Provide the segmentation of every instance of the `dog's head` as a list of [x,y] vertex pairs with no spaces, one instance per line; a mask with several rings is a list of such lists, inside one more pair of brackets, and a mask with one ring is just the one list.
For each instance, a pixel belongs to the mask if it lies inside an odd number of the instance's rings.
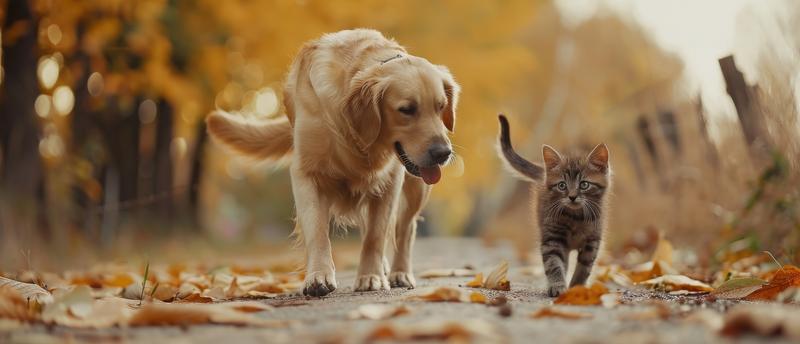
[[352,133],[361,149],[365,150],[376,144],[387,145],[393,149],[409,173],[422,178],[428,184],[436,184],[441,177],[440,166],[448,162],[452,154],[452,146],[446,133],[454,131],[456,109],[460,88],[446,67],[432,64],[425,59],[413,56],[402,56],[388,61],[358,73],[351,82],[349,93],[343,106],[343,112],[349,123]]

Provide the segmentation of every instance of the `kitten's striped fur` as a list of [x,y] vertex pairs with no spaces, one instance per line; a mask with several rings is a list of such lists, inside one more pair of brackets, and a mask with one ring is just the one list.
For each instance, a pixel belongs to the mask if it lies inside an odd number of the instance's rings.
[[541,252],[548,283],[548,296],[555,297],[564,292],[567,286],[565,282],[569,251],[578,250],[577,265],[569,286],[584,284],[590,275],[592,267],[599,251],[606,222],[605,197],[611,185],[611,171],[608,163],[609,153],[607,147],[603,144],[597,145],[588,156],[573,154],[563,156],[550,146],[543,145],[543,154],[544,166],[530,162],[516,153],[511,145],[509,125],[505,117],[500,114],[499,119],[501,127],[500,146],[504,159],[516,174],[535,183],[537,194],[537,208],[541,239]]

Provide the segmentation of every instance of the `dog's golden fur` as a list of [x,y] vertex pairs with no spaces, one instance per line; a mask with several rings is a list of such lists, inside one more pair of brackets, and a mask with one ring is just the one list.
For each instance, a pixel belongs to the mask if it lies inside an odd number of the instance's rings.
[[[412,273],[411,254],[418,214],[428,198],[430,187],[419,177],[421,169],[435,170],[435,175],[425,180],[434,184],[440,176],[438,166],[446,161],[452,147],[446,133],[453,130],[459,87],[445,67],[434,65],[422,58],[407,54],[404,48],[373,30],[359,29],[328,34],[303,46],[291,66],[284,87],[286,118],[258,123],[244,121],[218,111],[207,117],[208,130],[217,139],[241,153],[262,159],[276,159],[291,154],[290,171],[297,212],[296,232],[302,239],[306,249],[306,278],[304,292],[309,295],[325,295],[336,288],[329,234],[330,221],[360,228],[362,233],[362,249],[355,291],[387,289],[391,286],[414,287],[415,281]],[[385,256],[387,237],[392,234],[396,245],[391,268]],[[433,146],[444,147],[445,159],[434,159]]]

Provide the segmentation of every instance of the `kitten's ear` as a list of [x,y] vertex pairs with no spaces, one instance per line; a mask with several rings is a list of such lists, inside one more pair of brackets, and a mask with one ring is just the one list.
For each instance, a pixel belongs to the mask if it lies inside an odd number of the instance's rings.
[[550,146],[545,144],[542,148],[542,153],[544,162],[548,171],[552,169],[560,164],[562,159],[560,154],[556,150]]
[[591,166],[602,172],[606,172],[608,165],[609,154],[607,146],[603,142],[595,147],[589,155],[588,160]]

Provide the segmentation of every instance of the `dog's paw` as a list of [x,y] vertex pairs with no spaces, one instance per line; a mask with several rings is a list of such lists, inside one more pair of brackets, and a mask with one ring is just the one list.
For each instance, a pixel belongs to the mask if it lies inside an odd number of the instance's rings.
[[382,274],[378,275],[374,274],[368,275],[357,276],[354,289],[360,292],[366,291],[389,290],[389,284],[388,280],[385,275]]
[[384,256],[382,261],[383,271],[384,275],[389,276],[390,266],[390,264],[387,258]]
[[413,288],[417,285],[414,277],[412,273],[408,272],[402,272],[396,271],[398,272],[391,272],[389,276],[389,280],[391,287],[406,288]]
[[547,292],[549,297],[557,297],[559,296],[566,291],[566,286],[563,284],[556,284],[548,286]]
[[318,297],[324,296],[334,291],[337,287],[334,272],[328,272],[316,271],[307,275],[304,282],[303,295]]

